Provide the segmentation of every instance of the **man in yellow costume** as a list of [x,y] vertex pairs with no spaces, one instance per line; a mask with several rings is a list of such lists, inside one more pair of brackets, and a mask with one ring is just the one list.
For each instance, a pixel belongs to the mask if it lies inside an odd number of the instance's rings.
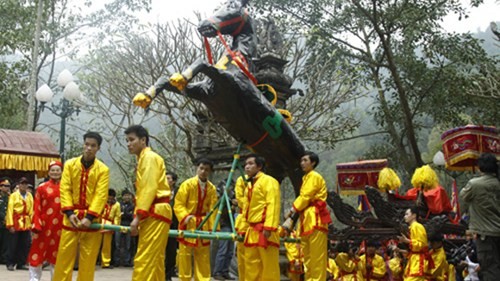
[[107,200],[109,184],[109,168],[95,157],[102,142],[102,138],[97,132],[87,132],[84,136],[83,155],[69,160],[65,163],[60,185],[61,210],[64,214],[62,231],[57,258],[57,262],[55,266],[53,280],[64,281],[72,280],[73,267],[77,253],[79,253],[79,267],[77,281],[90,281],[94,280],[95,265],[103,235],[96,230],[89,229],[91,222],[98,222]]
[[[116,200],[116,191],[113,189],[109,189],[108,194],[108,199],[103,212],[102,217],[102,224],[115,225],[120,225],[121,215],[120,204]],[[103,230],[103,238],[101,252],[101,268],[114,268],[110,264],[111,260],[112,240],[114,232],[109,230]]]
[[[217,194],[216,187],[207,179],[213,170],[213,162],[204,158],[197,161],[197,175],[183,182],[180,186],[175,197],[174,211],[179,221],[179,230],[195,230],[205,218],[208,212],[213,209],[217,201]],[[211,276],[210,259],[210,240],[192,238],[179,238],[178,265],[178,276],[181,281],[190,281],[193,275],[192,260],[194,257],[194,279],[197,281],[209,281]],[[205,222],[201,230],[208,231],[212,230],[216,212],[214,212],[212,216]]]
[[[406,249],[401,249],[398,247],[396,247],[391,250],[391,258],[388,262],[388,269],[390,272],[390,277],[391,275],[393,281],[403,281],[403,274],[404,270],[403,265],[404,259],[403,252],[407,253]],[[400,244],[401,247],[406,246],[405,244]]]
[[295,200],[284,224],[284,229],[290,229],[295,215],[300,214],[300,227],[298,235],[300,236],[304,255],[305,280],[326,280],[327,254],[327,240],[328,224],[332,222],[329,212],[326,206],[327,190],[325,181],[321,175],[314,170],[319,163],[319,158],[317,154],[310,151],[306,151],[299,162],[304,173],[299,195]]
[[334,258],[338,268],[338,281],[357,281],[358,271],[358,265],[359,257],[357,257],[352,248],[350,248],[348,243],[344,242],[340,242],[337,246],[338,255]]
[[434,268],[429,268],[427,273],[428,277],[428,280],[435,281],[448,281],[448,276],[449,264],[448,264],[445,251],[443,247],[443,236],[439,234],[434,234],[429,238],[431,249],[429,252],[433,261]]
[[30,249],[31,234],[30,231],[32,226],[33,210],[33,198],[30,192],[27,192],[28,186],[28,181],[24,176],[19,181],[18,190],[9,195],[7,211],[5,219],[6,227],[11,234],[8,244],[7,265],[7,269],[11,271],[14,270],[14,265],[17,265],[16,269],[27,270],[26,264],[28,253]]
[[[245,175],[238,178],[235,185],[235,199],[237,202],[239,213],[236,218],[235,223],[235,229],[238,235],[242,236],[244,238],[249,226],[246,220],[245,216],[248,204],[247,191],[247,176]],[[243,242],[238,240],[236,250],[238,269],[238,276],[243,279],[245,275],[245,268],[244,264],[245,256],[245,248]]]
[[[289,262],[288,271],[288,276],[291,281],[300,281],[300,276],[304,273],[303,266],[303,254],[300,243],[290,242],[285,242],[284,244],[286,251],[286,255]],[[295,231],[292,231],[289,236],[292,238],[298,238]],[[326,271],[330,270],[329,266]]]
[[424,281],[426,277],[426,272],[429,267],[433,268],[432,260],[428,253],[428,243],[426,230],[423,225],[417,222],[418,209],[416,206],[408,209],[407,210],[404,217],[405,222],[409,224],[409,228],[410,234],[408,238],[404,235],[399,237],[400,242],[409,244],[408,261],[403,275],[405,281]]
[[330,281],[337,281],[338,279],[339,273],[339,269],[335,261],[335,258],[337,254],[336,249],[332,246],[329,250],[329,256],[327,266],[327,280]]
[[139,125],[132,125],[125,130],[128,149],[130,154],[136,155],[137,159],[136,176],[136,199],[135,216],[130,225],[131,236],[135,236],[139,235],[136,254],[134,260],[134,269],[132,279],[134,281],[161,281],[165,280],[165,269],[164,265],[166,248],[172,215],[171,205],[169,204],[171,192],[166,177],[166,168],[163,158],[149,148],[149,134],[143,126]]
[[378,280],[382,280],[386,273],[386,267],[384,259],[380,255],[376,254],[376,243],[373,241],[367,241],[366,246],[366,253],[361,256],[358,265],[358,269],[361,274],[361,280],[371,281]]
[[244,170],[248,178],[247,195],[248,206],[245,213],[245,217],[249,225],[244,242],[245,250],[245,276],[241,279],[246,281],[267,280],[280,280],[279,261],[279,247],[280,243],[278,230],[280,218],[280,186],[278,181],[272,177],[261,172],[265,165],[265,158],[252,154],[246,158]]

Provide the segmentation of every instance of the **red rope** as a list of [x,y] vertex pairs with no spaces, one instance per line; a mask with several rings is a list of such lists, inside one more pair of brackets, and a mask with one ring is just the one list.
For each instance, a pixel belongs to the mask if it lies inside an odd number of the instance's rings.
[[241,62],[241,61],[236,59],[236,56],[233,51],[232,51],[223,37],[220,31],[217,31],[219,38],[223,44],[229,54],[233,60],[238,66],[245,74],[254,84],[255,85],[257,84],[257,80],[248,70]]
[[256,146],[260,143],[267,137],[269,133],[267,132],[265,132],[257,141],[252,144],[248,145],[248,147],[252,148]]
[[204,37],[204,44],[207,54],[208,62],[211,64],[213,64],[213,58],[211,50],[208,39],[207,37]]

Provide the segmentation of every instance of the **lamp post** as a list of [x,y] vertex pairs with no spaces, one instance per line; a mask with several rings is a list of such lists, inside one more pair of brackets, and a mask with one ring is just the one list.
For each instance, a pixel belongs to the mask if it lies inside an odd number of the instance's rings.
[[47,84],[42,85],[36,92],[36,98],[41,104],[41,112],[44,108],[48,108],[52,113],[61,118],[60,139],[60,145],[59,150],[62,162],[64,162],[65,158],[65,153],[64,149],[65,141],[66,119],[74,113],[79,114],[80,110],[78,106],[74,106],[72,102],[73,101],[81,98],[81,93],[77,84],[73,80],[73,76],[69,70],[65,69],[59,75],[57,79],[57,84],[63,88],[63,96],[58,105],[52,104],[51,107],[44,105],[51,100],[53,96],[53,92]]
[[444,153],[441,151],[437,151],[433,157],[433,164],[445,173],[445,174],[453,179],[453,184],[457,184],[456,183],[457,178],[463,174],[463,172],[453,171],[449,171],[445,168],[446,162],[444,157]]

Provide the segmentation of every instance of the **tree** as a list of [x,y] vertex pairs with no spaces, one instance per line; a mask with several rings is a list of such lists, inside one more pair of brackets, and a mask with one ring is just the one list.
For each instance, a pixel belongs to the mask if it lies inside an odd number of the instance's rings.
[[[2,112],[9,112],[9,109],[15,108],[18,113],[15,117],[23,121],[8,123],[19,128],[24,125],[26,129],[31,130],[35,129],[39,115],[34,97],[34,89],[38,89],[38,78],[50,85],[53,79],[54,67],[58,56],[64,56],[75,57],[82,44],[87,43],[91,49],[89,33],[101,38],[106,34],[132,27],[138,22],[136,18],[132,16],[127,12],[144,9],[149,10],[150,0],[108,0],[103,8],[91,13],[85,13],[83,9],[93,6],[93,1],[85,1],[85,2],[65,0],[52,1],[44,0],[39,1],[29,0],[25,1],[1,1],[0,10],[3,16],[0,26],[2,37],[0,41],[0,56],[3,60],[0,64],[0,74],[3,81],[9,81],[2,84],[2,99],[10,101],[2,104]],[[27,79],[31,74],[35,79],[31,86]],[[40,35],[39,41],[35,35],[36,29]],[[34,54],[35,46],[39,46],[38,52]],[[41,12],[37,18],[38,7]],[[47,71],[40,75],[42,69]],[[34,65],[30,70],[29,65]]]
[[[474,115],[475,123],[493,119],[488,115],[497,111],[492,106],[467,97],[466,92],[474,86],[475,74],[483,71],[498,72],[496,61],[488,57],[475,38],[468,34],[446,33],[440,25],[440,20],[449,13],[455,13],[459,17],[466,17],[467,13],[458,1],[392,1],[370,0],[336,1],[314,0],[301,1],[291,0],[256,0],[254,5],[266,12],[279,12],[283,21],[290,24],[289,29],[301,29],[308,37],[307,46],[319,57],[330,57],[333,52],[337,61],[348,61],[355,67],[360,69],[366,86],[372,89],[375,105],[368,110],[377,122],[380,131],[386,133],[386,142],[378,146],[381,150],[376,153],[379,157],[390,157],[396,161],[392,163],[411,173],[415,167],[422,166],[421,145],[427,142],[419,140],[419,134],[433,122],[454,125],[464,122],[456,112],[470,113],[479,111],[484,112],[484,106],[490,106],[488,113]],[[483,1],[473,1],[475,7]],[[340,71],[350,71],[350,69],[340,69]]]

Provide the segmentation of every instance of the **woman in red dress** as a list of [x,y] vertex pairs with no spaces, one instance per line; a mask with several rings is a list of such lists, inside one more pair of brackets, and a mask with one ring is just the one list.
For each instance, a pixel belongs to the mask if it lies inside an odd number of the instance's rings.
[[45,261],[51,264],[51,280],[54,265],[56,262],[57,252],[59,245],[63,217],[61,212],[60,193],[60,181],[62,173],[63,164],[58,161],[52,161],[49,165],[49,180],[38,186],[34,200],[34,213],[32,231],[32,245],[28,257],[30,276],[30,281],[40,281],[42,273],[42,266]]

